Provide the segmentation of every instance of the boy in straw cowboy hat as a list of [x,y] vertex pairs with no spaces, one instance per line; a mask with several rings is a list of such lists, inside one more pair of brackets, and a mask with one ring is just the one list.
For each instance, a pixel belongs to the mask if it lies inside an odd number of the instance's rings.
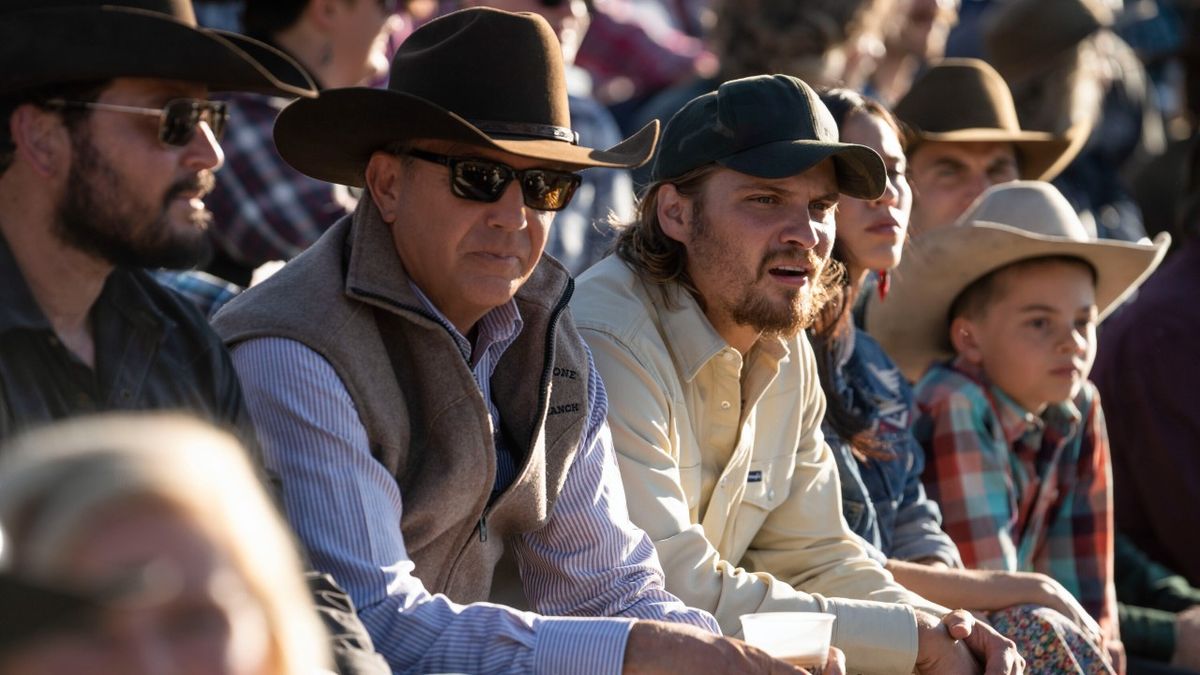
[[984,61],[966,58],[948,58],[937,63],[916,80],[910,90],[895,106],[895,115],[908,126],[909,179],[914,191],[914,206],[911,226],[914,236],[951,224],[990,186],[1018,179],[1050,181],[1064,169],[1079,149],[1070,136],[1022,129],[1010,90],[1001,75]]
[[[476,7],[449,14],[417,29],[396,52],[387,89],[327,89],[318,100],[293,102],[276,121],[275,138],[285,160],[313,178],[366,187],[357,209],[271,278],[235,299],[214,320],[233,354],[264,449],[264,462],[282,478],[284,510],[318,568],[333,572],[350,593],[378,647],[395,671],[616,673],[717,672],[795,672],[792,668],[741,642],[720,637],[716,621],[667,592],[651,540],[629,520],[607,426],[605,390],[567,308],[574,282],[560,263],[541,255],[554,214],[568,204],[586,167],[631,167],[647,160],[657,135],[656,123],[606,151],[579,145],[570,123],[561,49],[553,30],[542,17]],[[524,596],[541,616],[491,602],[498,562],[507,548],[516,554]]]
[[921,378],[915,389],[919,412],[913,432],[928,454],[924,482],[943,512],[943,528],[955,541],[967,567],[1045,573],[1064,585],[1100,624],[1118,654],[1113,562],[1112,491],[1104,418],[1094,386],[1087,378],[1095,354],[1096,325],[1119,305],[1160,262],[1170,242],[1167,236],[1150,245],[1091,240],[1067,200],[1047,183],[1020,181],[990,188],[957,225],[919,238],[898,268],[892,294],[868,314],[868,327],[909,378]]

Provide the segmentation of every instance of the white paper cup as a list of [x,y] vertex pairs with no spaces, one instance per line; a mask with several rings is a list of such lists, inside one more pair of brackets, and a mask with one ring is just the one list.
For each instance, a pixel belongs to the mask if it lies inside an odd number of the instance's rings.
[[748,643],[765,651],[772,656],[797,666],[812,668],[823,666],[827,658],[830,646],[833,622],[836,617],[832,614],[816,612],[767,612],[740,616],[744,639]]

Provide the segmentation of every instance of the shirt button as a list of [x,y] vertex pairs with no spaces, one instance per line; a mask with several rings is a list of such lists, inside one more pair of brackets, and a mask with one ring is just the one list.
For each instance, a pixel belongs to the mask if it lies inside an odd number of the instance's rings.
[[726,478],[722,478],[719,480],[719,484],[721,487],[725,487],[727,483],[727,479]]
[[734,354],[728,349],[723,351],[722,358],[727,361],[730,361],[734,359]]
[[774,497],[775,497],[775,493],[774,489],[770,489],[767,494],[767,497],[768,501],[773,501]]
[[722,401],[720,405],[723,410],[727,410],[731,408],[731,403],[728,401]]

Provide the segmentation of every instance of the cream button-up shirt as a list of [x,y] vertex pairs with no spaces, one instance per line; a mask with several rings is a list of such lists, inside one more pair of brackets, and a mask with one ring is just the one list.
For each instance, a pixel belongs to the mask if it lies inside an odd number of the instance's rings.
[[812,350],[803,334],[789,339],[763,338],[744,356],[728,345],[713,328],[692,296],[677,286],[669,287],[669,307],[660,288],[643,281],[613,255],[581,276],[570,309],[592,352],[607,391],[610,425],[632,519],[652,537],[666,574],[666,588],[690,605],[713,612],[726,635],[741,635],[740,614],[770,611],[826,611],[837,615],[832,643],[845,651],[852,672],[912,673],[918,646],[913,606],[944,614],[947,610],[903,589],[868,553],[842,517],[837,467],[819,428],[826,407]]

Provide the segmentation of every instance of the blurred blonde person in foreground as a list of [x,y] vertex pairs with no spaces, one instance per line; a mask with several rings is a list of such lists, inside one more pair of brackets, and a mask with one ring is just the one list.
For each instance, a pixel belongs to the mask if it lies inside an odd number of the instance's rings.
[[6,526],[5,573],[85,597],[98,608],[95,619],[45,633],[0,655],[0,673],[176,673],[282,674],[328,672],[327,643],[301,576],[298,553],[235,439],[197,420],[179,415],[119,415],[81,418],[16,437],[0,455],[0,522]]

